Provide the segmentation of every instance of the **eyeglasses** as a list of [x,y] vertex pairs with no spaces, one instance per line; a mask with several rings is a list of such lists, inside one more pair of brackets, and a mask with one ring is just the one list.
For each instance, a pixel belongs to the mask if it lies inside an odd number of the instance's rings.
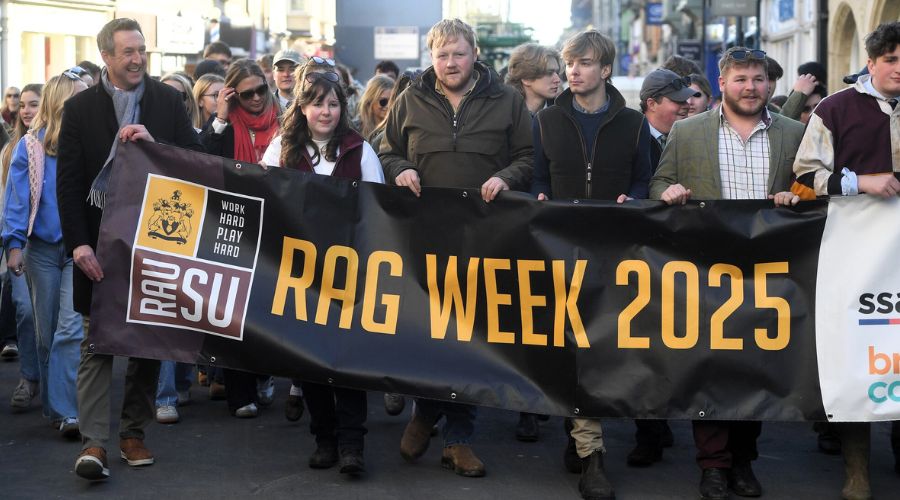
[[220,91],[216,91],[216,92],[206,94],[202,94],[202,96],[207,97],[212,97],[215,99],[217,99],[219,95]]
[[311,84],[322,78],[333,83],[337,83],[341,80],[337,73],[328,71],[330,72],[312,72],[307,74],[305,78],[307,82]]
[[766,52],[761,50],[737,50],[729,53],[727,57],[737,61],[743,61],[749,59],[762,60],[766,60]]
[[20,94],[18,93],[12,93],[10,94],[6,94],[7,99],[8,98],[12,97],[13,98],[19,98],[20,96]]
[[269,85],[265,83],[253,89],[248,90],[238,93],[239,98],[243,100],[248,100],[252,99],[255,95],[261,97],[268,93]]
[[317,64],[323,64],[334,67],[335,63],[333,59],[328,58],[324,58],[317,56],[312,56],[309,60]]
[[382,108],[387,107],[389,100],[388,98],[380,98],[378,102],[379,106],[382,107]]

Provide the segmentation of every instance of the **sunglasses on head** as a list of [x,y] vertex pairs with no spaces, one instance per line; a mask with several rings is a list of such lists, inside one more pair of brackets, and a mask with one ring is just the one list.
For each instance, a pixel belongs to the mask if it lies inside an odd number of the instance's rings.
[[739,50],[731,52],[728,56],[730,58],[737,61],[742,61],[750,59],[761,60],[766,60],[766,52],[761,50],[756,50]]
[[386,107],[387,107],[389,100],[388,98],[380,98],[378,101],[379,106],[383,108]]
[[335,63],[333,59],[328,58],[324,58],[317,56],[312,56],[309,60],[317,64],[323,64],[334,67]]
[[672,88],[677,91],[690,86],[692,82],[690,76],[686,76],[670,81],[667,86]]
[[81,78],[76,74],[70,70],[69,70],[62,72],[62,76],[64,76],[69,79],[75,81],[81,81]]
[[68,72],[70,72],[76,75],[81,76],[82,76],[88,73],[86,70],[79,66],[76,66],[69,69]]
[[248,100],[253,99],[254,95],[262,97],[267,93],[269,88],[267,83],[263,83],[263,84],[255,88],[244,91],[238,93],[239,98],[243,100]]
[[333,83],[337,83],[341,80],[337,73],[328,71],[330,72],[312,72],[307,74],[305,78],[308,83],[315,83],[319,79],[324,79]]

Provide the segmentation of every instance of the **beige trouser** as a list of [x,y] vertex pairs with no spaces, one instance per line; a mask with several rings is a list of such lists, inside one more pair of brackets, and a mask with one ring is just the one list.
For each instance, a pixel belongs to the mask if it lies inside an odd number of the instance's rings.
[[573,428],[570,434],[575,441],[577,454],[581,458],[586,458],[599,449],[600,453],[605,453],[603,441],[601,422],[594,419],[572,418]]
[[[79,419],[79,429],[82,435],[83,449],[94,447],[107,448],[110,429],[110,386],[112,382],[113,356],[104,354],[94,354],[91,349],[92,339],[89,328],[90,320],[88,316],[83,316],[84,336],[81,346],[81,357],[76,381]],[[154,402],[157,388],[160,362],[156,360],[133,358],[129,358],[126,374],[124,396],[119,429],[119,438],[144,438],[143,428],[154,419],[155,413]]]

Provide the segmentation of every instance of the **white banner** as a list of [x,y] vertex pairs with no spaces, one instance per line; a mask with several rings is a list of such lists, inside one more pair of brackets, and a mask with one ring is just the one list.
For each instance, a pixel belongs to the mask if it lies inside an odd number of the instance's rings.
[[895,229],[900,217],[900,200],[894,198],[887,200],[862,195],[848,198],[831,198],[819,256],[816,291],[816,333],[817,355],[824,408],[831,421],[879,421],[900,419],[900,267],[893,264],[900,254],[900,233]]

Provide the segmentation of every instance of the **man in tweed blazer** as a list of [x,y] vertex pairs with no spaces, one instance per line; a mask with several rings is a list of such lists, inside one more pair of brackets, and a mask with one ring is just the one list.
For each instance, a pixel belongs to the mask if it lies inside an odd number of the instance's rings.
[[[765,52],[735,46],[726,51],[719,63],[720,74],[719,85],[723,95],[723,102],[721,107],[675,123],[670,133],[657,170],[650,184],[651,198],[661,200],[670,205],[686,203],[689,198],[710,200],[735,199],[773,199],[776,206],[796,204],[800,198],[789,191],[794,159],[804,132],[804,126],[798,122],[767,111],[768,84]],[[693,428],[698,464],[702,470],[700,489],[701,498],[715,500],[729,498],[729,489],[741,496],[761,496],[762,489],[749,464],[758,457],[756,442],[762,428],[759,421],[693,421]]]

